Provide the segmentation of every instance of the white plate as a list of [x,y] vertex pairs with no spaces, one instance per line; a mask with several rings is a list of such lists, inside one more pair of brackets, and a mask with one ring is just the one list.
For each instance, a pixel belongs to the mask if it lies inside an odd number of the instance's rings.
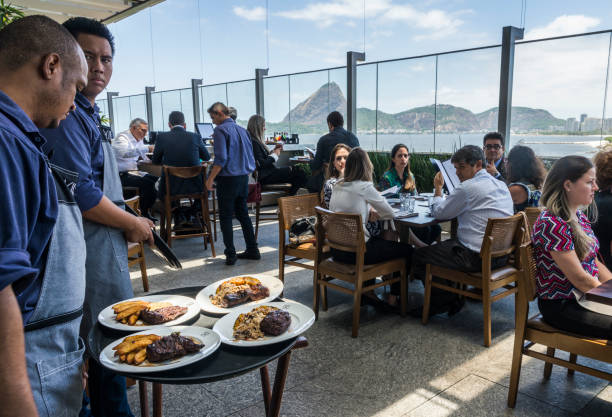
[[215,314],[226,314],[236,310],[237,308],[245,306],[251,307],[272,301],[278,297],[283,292],[283,282],[277,278],[267,275],[250,275],[245,274],[236,277],[249,276],[258,279],[265,286],[269,289],[271,295],[261,300],[253,301],[238,305],[234,307],[225,308],[214,305],[210,300],[210,296],[215,294],[218,287],[224,282],[235,277],[232,277],[221,280],[209,285],[199,292],[196,297],[196,301],[204,312]]
[[135,333],[132,335],[147,334],[155,334],[161,336],[166,336],[178,331],[183,336],[192,337],[198,340],[205,345],[200,351],[177,358],[153,364],[144,365],[146,362],[140,365],[132,365],[121,362],[118,357],[114,356],[115,351],[111,349],[121,343],[125,337],[119,339],[106,346],[100,354],[100,362],[106,367],[115,371],[129,373],[142,373],[157,372],[182,367],[200,360],[210,355],[217,350],[220,344],[220,340],[219,335],[210,329],[197,326],[176,326],[172,327],[159,327],[155,329]]
[[261,346],[276,343],[296,337],[311,327],[315,320],[315,316],[314,311],[302,304],[292,301],[285,301],[283,302],[277,302],[265,303],[266,306],[272,306],[289,312],[291,319],[291,323],[288,329],[282,334],[278,336],[266,336],[260,339],[252,341],[238,340],[234,339],[233,334],[233,326],[240,313],[250,312],[255,306],[241,306],[217,321],[212,329],[218,333],[221,339],[222,343],[234,346],[247,347]]
[[168,302],[176,306],[187,307],[188,309],[185,314],[171,321],[157,325],[131,325],[120,323],[114,319],[116,315],[111,307],[119,303],[114,303],[101,311],[98,316],[98,321],[105,326],[113,329],[133,332],[143,330],[148,330],[160,327],[178,325],[186,322],[199,315],[200,309],[198,305],[193,298],[177,295],[149,295],[151,296],[136,297],[125,301],[131,301],[135,300],[151,302]]

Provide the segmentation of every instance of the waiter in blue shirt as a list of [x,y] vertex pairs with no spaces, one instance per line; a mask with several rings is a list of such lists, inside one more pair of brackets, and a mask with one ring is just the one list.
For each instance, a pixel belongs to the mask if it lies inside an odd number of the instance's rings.
[[[214,163],[206,183],[207,190],[212,190],[213,183],[216,179],[220,224],[223,237],[227,265],[235,265],[237,258],[257,260],[261,257],[255,237],[247,206],[248,186],[248,177],[255,169],[255,163],[251,141],[247,131],[236,123],[229,115],[229,109],[222,103],[216,102],[207,111],[216,127],[213,134],[214,144]],[[232,220],[234,213],[241,225],[246,245],[246,251],[237,255],[233,241],[233,233]]]
[[50,165],[41,151],[44,140],[37,129],[42,127],[55,128],[74,107],[74,94],[86,86],[87,67],[83,53],[69,32],[51,19],[41,16],[29,16],[8,25],[0,31],[0,338],[0,357],[4,358],[0,371],[0,415],[21,416],[37,416],[76,415],[81,407],[83,342],[78,336],[85,290],[85,254],[81,217],[67,185],[75,177]]
[[[147,241],[153,243],[151,228],[154,224],[146,218],[132,216],[123,210],[122,187],[110,141],[113,136],[110,128],[101,125],[98,108],[95,104],[95,98],[106,87],[112,75],[114,50],[113,37],[106,26],[94,20],[80,17],[67,20],[63,25],[75,38],[83,50],[88,66],[88,84],[75,98],[76,109],[60,125],[59,129],[44,131],[52,162],[67,169],[78,172],[79,178],[75,191],[76,201],[82,213],[87,253],[86,264],[86,292],[81,335],[86,335],[97,319],[98,313],[104,308],[118,301],[133,297],[133,292],[128,270],[126,237],[131,242]],[[95,417],[132,416],[127,399],[124,378],[106,370],[94,360],[90,360],[89,384],[91,399],[91,411]]]

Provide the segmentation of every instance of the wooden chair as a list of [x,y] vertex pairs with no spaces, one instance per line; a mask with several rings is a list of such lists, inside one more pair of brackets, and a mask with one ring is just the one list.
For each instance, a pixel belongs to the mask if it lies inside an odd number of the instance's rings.
[[286,264],[314,271],[315,267],[307,263],[297,262],[301,260],[314,261],[316,256],[316,251],[314,243],[307,243],[297,246],[286,243],[286,236],[288,231],[295,220],[303,217],[316,216],[315,208],[319,203],[318,194],[305,194],[298,196],[283,197],[278,199],[279,215],[279,279],[284,282],[284,270]]
[[[162,235],[167,239],[168,246],[172,247],[172,239],[179,239],[202,236],[204,241],[204,248],[207,249],[207,243],[210,243],[211,247],[212,257],[216,256],[210,221],[210,215],[208,207],[208,193],[204,185],[202,192],[189,194],[170,194],[170,177],[176,177],[186,179],[202,176],[206,171],[206,167],[201,165],[189,167],[174,167],[163,165],[163,170],[165,178],[165,185],[164,206],[161,214],[161,218],[160,222]],[[172,226],[172,213],[186,200],[192,207],[196,201],[200,201],[201,211],[196,217],[198,224],[185,228],[180,229],[178,235],[176,228]],[[173,202],[177,203],[173,208]]]
[[[517,292],[516,283],[518,276],[518,269],[510,264],[497,269],[491,269],[492,259],[513,254],[522,242],[525,227],[525,221],[522,212],[510,217],[490,219],[488,221],[480,253],[482,260],[482,272],[467,273],[430,264],[426,265],[425,291],[422,321],[426,325],[429,317],[431,286],[465,296],[483,301],[484,339],[484,346],[489,347],[491,342],[491,303]],[[433,276],[460,284],[458,289],[441,282],[434,281]],[[467,285],[474,288],[469,290],[462,288]],[[503,290],[494,296],[493,292],[499,289]]]
[[[317,218],[316,231],[316,249],[313,305],[316,317],[318,317],[320,287],[325,288],[329,287],[353,295],[353,306],[352,337],[358,337],[361,298],[364,293],[372,291],[379,287],[397,282],[401,283],[401,315],[405,317],[406,309],[406,279],[407,267],[404,257],[371,265],[364,265],[365,245],[365,239],[361,215],[357,214],[336,213],[319,207],[315,208]],[[324,251],[325,246],[336,249],[356,253],[356,265],[342,263],[331,259],[329,252]],[[396,272],[400,272],[401,276],[363,287],[365,281]],[[329,282],[335,278],[353,284],[353,288],[348,288]]]
[[[128,267],[138,263],[140,267],[143,286],[144,291],[147,292],[149,291],[148,279],[146,267],[146,263],[144,253],[144,244],[141,242],[137,243],[133,242],[128,242]],[[139,197],[138,195],[130,199],[125,200],[125,203],[137,213],[140,214],[139,205]]]
[[541,213],[543,209],[543,207],[527,207],[524,211],[526,216],[528,227],[528,237],[530,238],[533,233],[533,228],[536,221]]
[[[519,276],[516,308],[517,312],[513,355],[508,396],[508,406],[512,408],[515,406],[519,383],[522,359],[524,355],[545,361],[544,378],[548,379],[551,374],[553,364],[567,368],[569,376],[577,371],[612,382],[612,373],[577,364],[576,360],[578,355],[586,357],[607,363],[612,363],[612,340],[596,339],[574,334],[557,329],[545,323],[539,314],[529,319],[529,302],[536,298],[536,265],[533,255],[532,242],[520,246],[521,268]],[[557,349],[570,353],[569,361],[554,356]],[[537,343],[547,347],[546,354],[535,351],[530,348]]]

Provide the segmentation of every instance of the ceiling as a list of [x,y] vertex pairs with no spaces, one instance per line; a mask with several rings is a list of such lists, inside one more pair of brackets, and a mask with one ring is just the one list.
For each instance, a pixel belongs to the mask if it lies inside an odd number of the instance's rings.
[[61,23],[69,18],[78,16],[87,17],[102,21],[107,24],[116,22],[123,19],[144,9],[160,3],[165,0],[9,0],[4,2],[21,7],[26,15],[37,14],[43,14]]

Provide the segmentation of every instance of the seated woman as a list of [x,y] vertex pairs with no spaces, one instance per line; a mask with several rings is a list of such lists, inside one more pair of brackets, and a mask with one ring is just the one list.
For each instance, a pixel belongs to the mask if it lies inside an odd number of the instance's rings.
[[510,150],[507,160],[507,173],[508,187],[513,200],[515,213],[522,211],[527,207],[537,207],[541,194],[541,188],[544,182],[546,175],[546,170],[541,160],[537,158],[533,150],[526,146],[517,145]]
[[333,148],[328,166],[327,179],[324,185],[322,201],[323,207],[328,208],[334,186],[339,180],[343,178],[344,174],[346,160],[352,148],[344,144],[340,143]]
[[400,193],[408,193],[412,195],[417,194],[415,178],[410,169],[410,157],[407,146],[403,144],[397,144],[392,148],[390,166],[388,170],[384,172],[379,182],[378,190],[383,191],[394,186],[398,186],[398,192],[390,196],[396,198],[397,198]]
[[593,225],[593,230],[600,243],[600,253],[604,262],[608,268],[612,268],[612,258],[611,254],[612,250],[612,147],[609,147],[598,153],[594,158],[594,162],[596,167],[596,177],[599,190],[595,195],[595,202],[597,206],[598,216],[597,220]]
[[[371,236],[366,226],[371,207],[375,208],[378,218],[383,219],[393,219],[393,210],[384,197],[381,196],[372,183],[373,166],[366,152],[358,147],[352,150],[347,158],[344,178],[335,185],[330,202],[330,210],[337,212],[360,214],[363,222],[366,242],[366,248],[364,264],[372,264],[398,258],[405,258],[407,269],[411,264],[411,257],[414,248],[410,245],[394,241],[385,240],[375,236]],[[332,256],[336,261],[353,264],[356,260],[354,253],[332,249]],[[392,285],[391,294],[398,297],[400,290],[400,284]],[[390,304],[394,304],[398,301],[394,298],[389,300]]]
[[[410,168],[410,156],[407,146],[403,144],[397,144],[392,148],[390,166],[388,170],[384,172],[379,182],[378,190],[383,191],[394,186],[398,186],[398,192],[388,196],[396,199],[401,193],[408,193],[412,195],[418,194],[416,187],[416,183],[415,178]],[[438,224],[429,226],[410,229],[411,236],[408,240],[413,243],[418,247],[422,247],[431,244],[440,237],[441,232],[441,228]]]
[[592,205],[594,192],[598,189],[595,180],[595,170],[592,163],[586,158],[578,156],[567,156],[558,160],[548,174],[542,192],[541,203],[545,208],[534,225],[533,242],[537,282],[538,306],[545,322],[559,329],[591,337],[612,339],[612,316],[587,310],[578,303],[574,293],[576,289],[583,293],[612,278],[612,274],[597,257],[599,243],[586,216],[579,208]]
[[274,150],[270,152],[264,142],[265,120],[261,115],[254,115],[250,117],[247,126],[247,130],[251,138],[258,177],[258,181],[263,185],[270,184],[291,183],[291,187],[289,191],[289,195],[295,195],[299,189],[306,184],[306,175],[301,169],[294,167],[282,167],[280,168],[275,165],[283,146],[277,145]]

